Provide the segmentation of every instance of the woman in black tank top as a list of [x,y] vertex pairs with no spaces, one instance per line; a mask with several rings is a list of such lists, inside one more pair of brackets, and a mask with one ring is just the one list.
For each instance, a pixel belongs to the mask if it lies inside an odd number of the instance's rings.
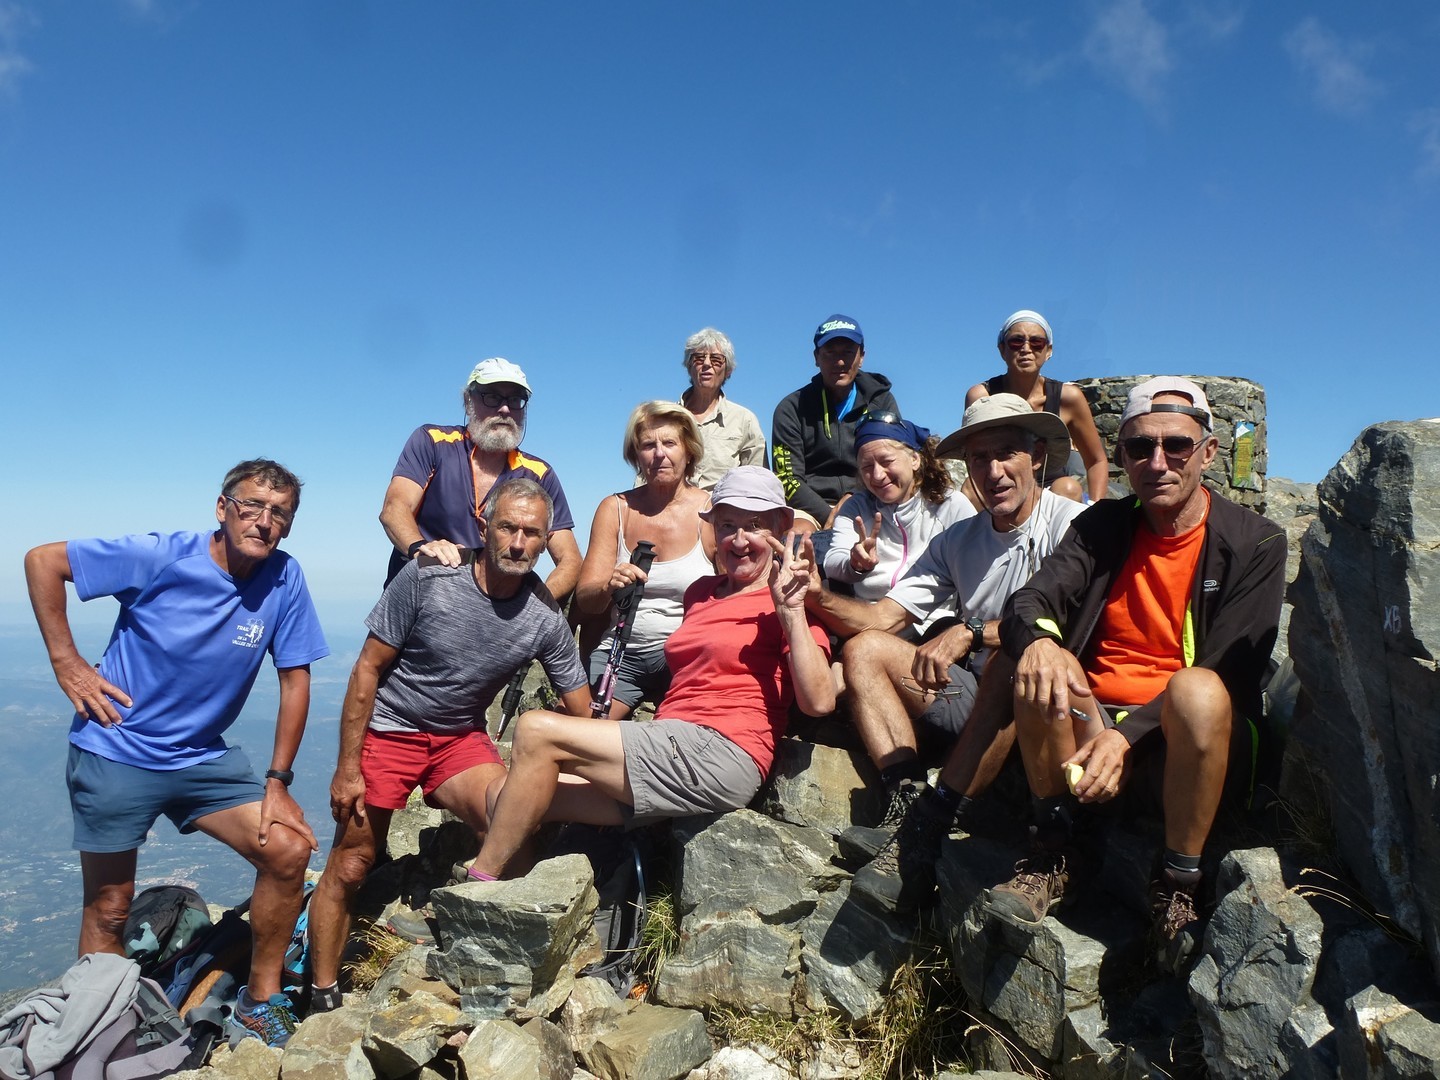
[[[1105,450],[1083,392],[1075,385],[1045,378],[1040,372],[1053,352],[1053,337],[1049,323],[1039,313],[1023,309],[1011,315],[1002,326],[996,343],[1007,368],[1006,372],[970,387],[965,402],[967,407],[981,398],[1000,393],[1012,393],[1025,399],[1037,411],[1053,412],[1066,424],[1073,447],[1068,468],[1044,475],[1044,482],[1056,494],[1080,501],[1101,499],[1108,495],[1109,471]],[[967,483],[966,493],[975,500]]]

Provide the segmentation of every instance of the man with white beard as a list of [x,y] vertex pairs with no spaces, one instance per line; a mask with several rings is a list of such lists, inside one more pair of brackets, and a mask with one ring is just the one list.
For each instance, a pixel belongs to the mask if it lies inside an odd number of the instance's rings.
[[577,582],[583,559],[573,533],[574,521],[558,476],[549,462],[519,452],[531,388],[521,367],[499,357],[482,360],[472,371],[461,394],[467,422],[464,426],[426,425],[416,429],[401,452],[385,495],[379,519],[394,547],[386,579],[386,585],[408,561],[421,552],[452,568],[461,565],[460,548],[483,548],[478,520],[491,489],[510,479],[523,476],[539,483],[553,501],[554,517],[547,549],[555,565],[544,583],[554,599],[563,605]]

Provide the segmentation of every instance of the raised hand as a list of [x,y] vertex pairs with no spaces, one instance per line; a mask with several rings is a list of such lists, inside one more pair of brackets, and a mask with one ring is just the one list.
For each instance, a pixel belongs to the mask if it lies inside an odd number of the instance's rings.
[[874,526],[872,531],[867,535],[863,519],[857,515],[854,520],[857,535],[859,539],[850,551],[850,566],[858,573],[864,574],[874,569],[878,562],[876,548],[882,525],[882,514],[878,510],[874,517]]

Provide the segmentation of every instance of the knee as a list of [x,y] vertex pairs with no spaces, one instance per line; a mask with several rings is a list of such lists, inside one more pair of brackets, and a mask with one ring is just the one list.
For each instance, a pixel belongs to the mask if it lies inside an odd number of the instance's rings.
[[1080,483],[1075,477],[1065,476],[1056,479],[1050,486],[1050,491],[1056,495],[1077,502],[1083,502],[1083,489]]
[[1193,667],[1184,669],[1172,676],[1167,685],[1165,702],[1162,711],[1162,726],[1168,742],[1174,737],[1183,735],[1198,744],[1214,740],[1228,740],[1232,715],[1232,704],[1224,683],[1213,670]]
[[877,663],[886,639],[892,636],[876,630],[866,630],[846,641],[842,655],[844,668],[848,672],[864,671],[870,669]]
[[333,848],[328,858],[322,878],[322,882],[338,888],[347,896],[351,895],[362,885],[374,866],[376,854],[373,845],[343,845]]
[[515,760],[545,753],[554,747],[554,734],[556,726],[556,716],[548,711],[540,710],[531,710],[521,715],[516,722],[512,745]]
[[268,875],[282,880],[300,882],[308,865],[311,849],[307,841],[284,825],[272,825],[264,845],[258,849],[257,860],[260,869]]

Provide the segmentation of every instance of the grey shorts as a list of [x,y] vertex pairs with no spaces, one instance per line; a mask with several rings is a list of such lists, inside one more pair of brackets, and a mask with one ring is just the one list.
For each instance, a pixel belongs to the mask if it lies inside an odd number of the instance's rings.
[[946,694],[938,697],[920,714],[919,721],[930,728],[952,738],[959,736],[974,706],[978,681],[975,675],[966,668],[957,664],[952,664],[949,669],[949,683]]
[[710,728],[678,719],[660,719],[620,724],[626,772],[634,798],[633,808],[622,808],[628,828],[663,819],[732,810],[749,804],[763,781],[755,762],[739,746]]
[[163,813],[183,834],[196,831],[195,821],[209,814],[263,800],[264,784],[255,774],[247,757],[239,747],[232,747],[218,757],[176,770],[151,770],[112,761],[71,744],[67,764],[67,783],[71,798],[75,850],[102,854],[128,851],[142,846],[152,826]]
[[[671,682],[671,673],[666,663],[663,647],[644,651],[627,649],[616,672],[612,697],[633,710],[643,699],[659,704]],[[598,694],[599,686],[609,655],[609,648],[597,648],[590,654],[589,675],[592,691]]]

